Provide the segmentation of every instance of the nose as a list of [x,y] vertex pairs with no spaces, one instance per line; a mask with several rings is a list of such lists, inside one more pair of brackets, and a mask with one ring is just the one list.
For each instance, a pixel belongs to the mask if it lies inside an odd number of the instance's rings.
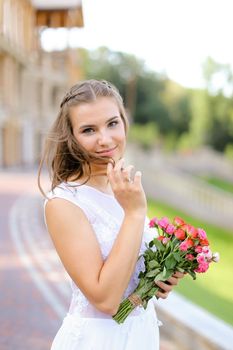
[[101,131],[100,130],[98,140],[98,144],[102,146],[104,145],[108,145],[111,144],[111,135],[105,130]]

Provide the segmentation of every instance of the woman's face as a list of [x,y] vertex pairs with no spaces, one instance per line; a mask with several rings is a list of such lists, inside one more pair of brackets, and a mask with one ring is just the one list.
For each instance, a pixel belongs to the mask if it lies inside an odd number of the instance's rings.
[[114,99],[109,97],[101,97],[90,103],[83,103],[70,109],[70,116],[74,135],[78,142],[88,151],[100,156],[105,156],[113,158],[116,161],[122,157],[124,153],[126,142],[126,138],[124,124],[122,118],[121,118],[119,109]]

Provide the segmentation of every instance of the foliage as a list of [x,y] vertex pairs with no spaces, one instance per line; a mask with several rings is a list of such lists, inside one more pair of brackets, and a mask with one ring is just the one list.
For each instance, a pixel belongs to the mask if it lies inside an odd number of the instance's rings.
[[[155,123],[157,130],[160,135],[160,144],[162,139],[166,149],[192,149],[208,145],[221,152],[225,150],[228,156],[232,154],[231,147],[233,143],[233,94],[233,74],[229,65],[216,63],[212,58],[207,58],[203,65],[203,75],[206,85],[206,89],[187,89],[159,74],[148,70],[144,61],[132,55],[122,52],[112,51],[106,47],[102,47],[91,52],[84,49],[78,49],[78,58],[83,69],[84,76],[88,78],[105,79],[114,83],[118,88],[124,99],[130,121],[138,124]],[[148,142],[141,139],[142,147],[148,147]]]
[[228,143],[225,148],[224,152],[227,158],[233,163],[233,143]]
[[151,148],[159,143],[159,134],[157,126],[154,122],[150,122],[146,124],[138,124],[134,123],[130,128],[129,133],[129,140],[137,143],[143,147],[146,150]]

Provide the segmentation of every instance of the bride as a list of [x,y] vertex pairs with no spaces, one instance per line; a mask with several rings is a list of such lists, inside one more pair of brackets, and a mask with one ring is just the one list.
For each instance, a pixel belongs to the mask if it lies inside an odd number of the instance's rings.
[[[52,344],[51,350],[159,350],[159,337],[158,322],[152,298],[146,310],[138,305],[123,324],[118,324],[111,318],[117,312],[120,302],[131,294],[137,285],[139,272],[143,267],[143,262],[137,258],[145,248],[145,243],[151,239],[151,233],[148,227],[147,210],[147,203],[141,180],[141,171],[134,171],[134,166],[125,164],[124,156],[128,123],[122,99],[116,87],[107,81],[87,80],[74,85],[63,98],[58,116],[47,138],[45,151],[39,170],[39,186],[45,197],[45,215],[47,228],[59,256],[71,279],[72,298],[69,310]],[[165,298],[183,275],[177,272],[167,282],[156,282],[160,288],[155,297]],[[40,172],[45,160],[47,163],[51,178],[51,191],[45,195],[40,185]]]

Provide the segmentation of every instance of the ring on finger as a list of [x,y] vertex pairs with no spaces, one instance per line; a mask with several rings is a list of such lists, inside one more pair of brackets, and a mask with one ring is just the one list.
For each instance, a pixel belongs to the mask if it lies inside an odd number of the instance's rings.
[[130,177],[129,176],[123,179],[125,180],[123,181],[131,183],[132,181]]

